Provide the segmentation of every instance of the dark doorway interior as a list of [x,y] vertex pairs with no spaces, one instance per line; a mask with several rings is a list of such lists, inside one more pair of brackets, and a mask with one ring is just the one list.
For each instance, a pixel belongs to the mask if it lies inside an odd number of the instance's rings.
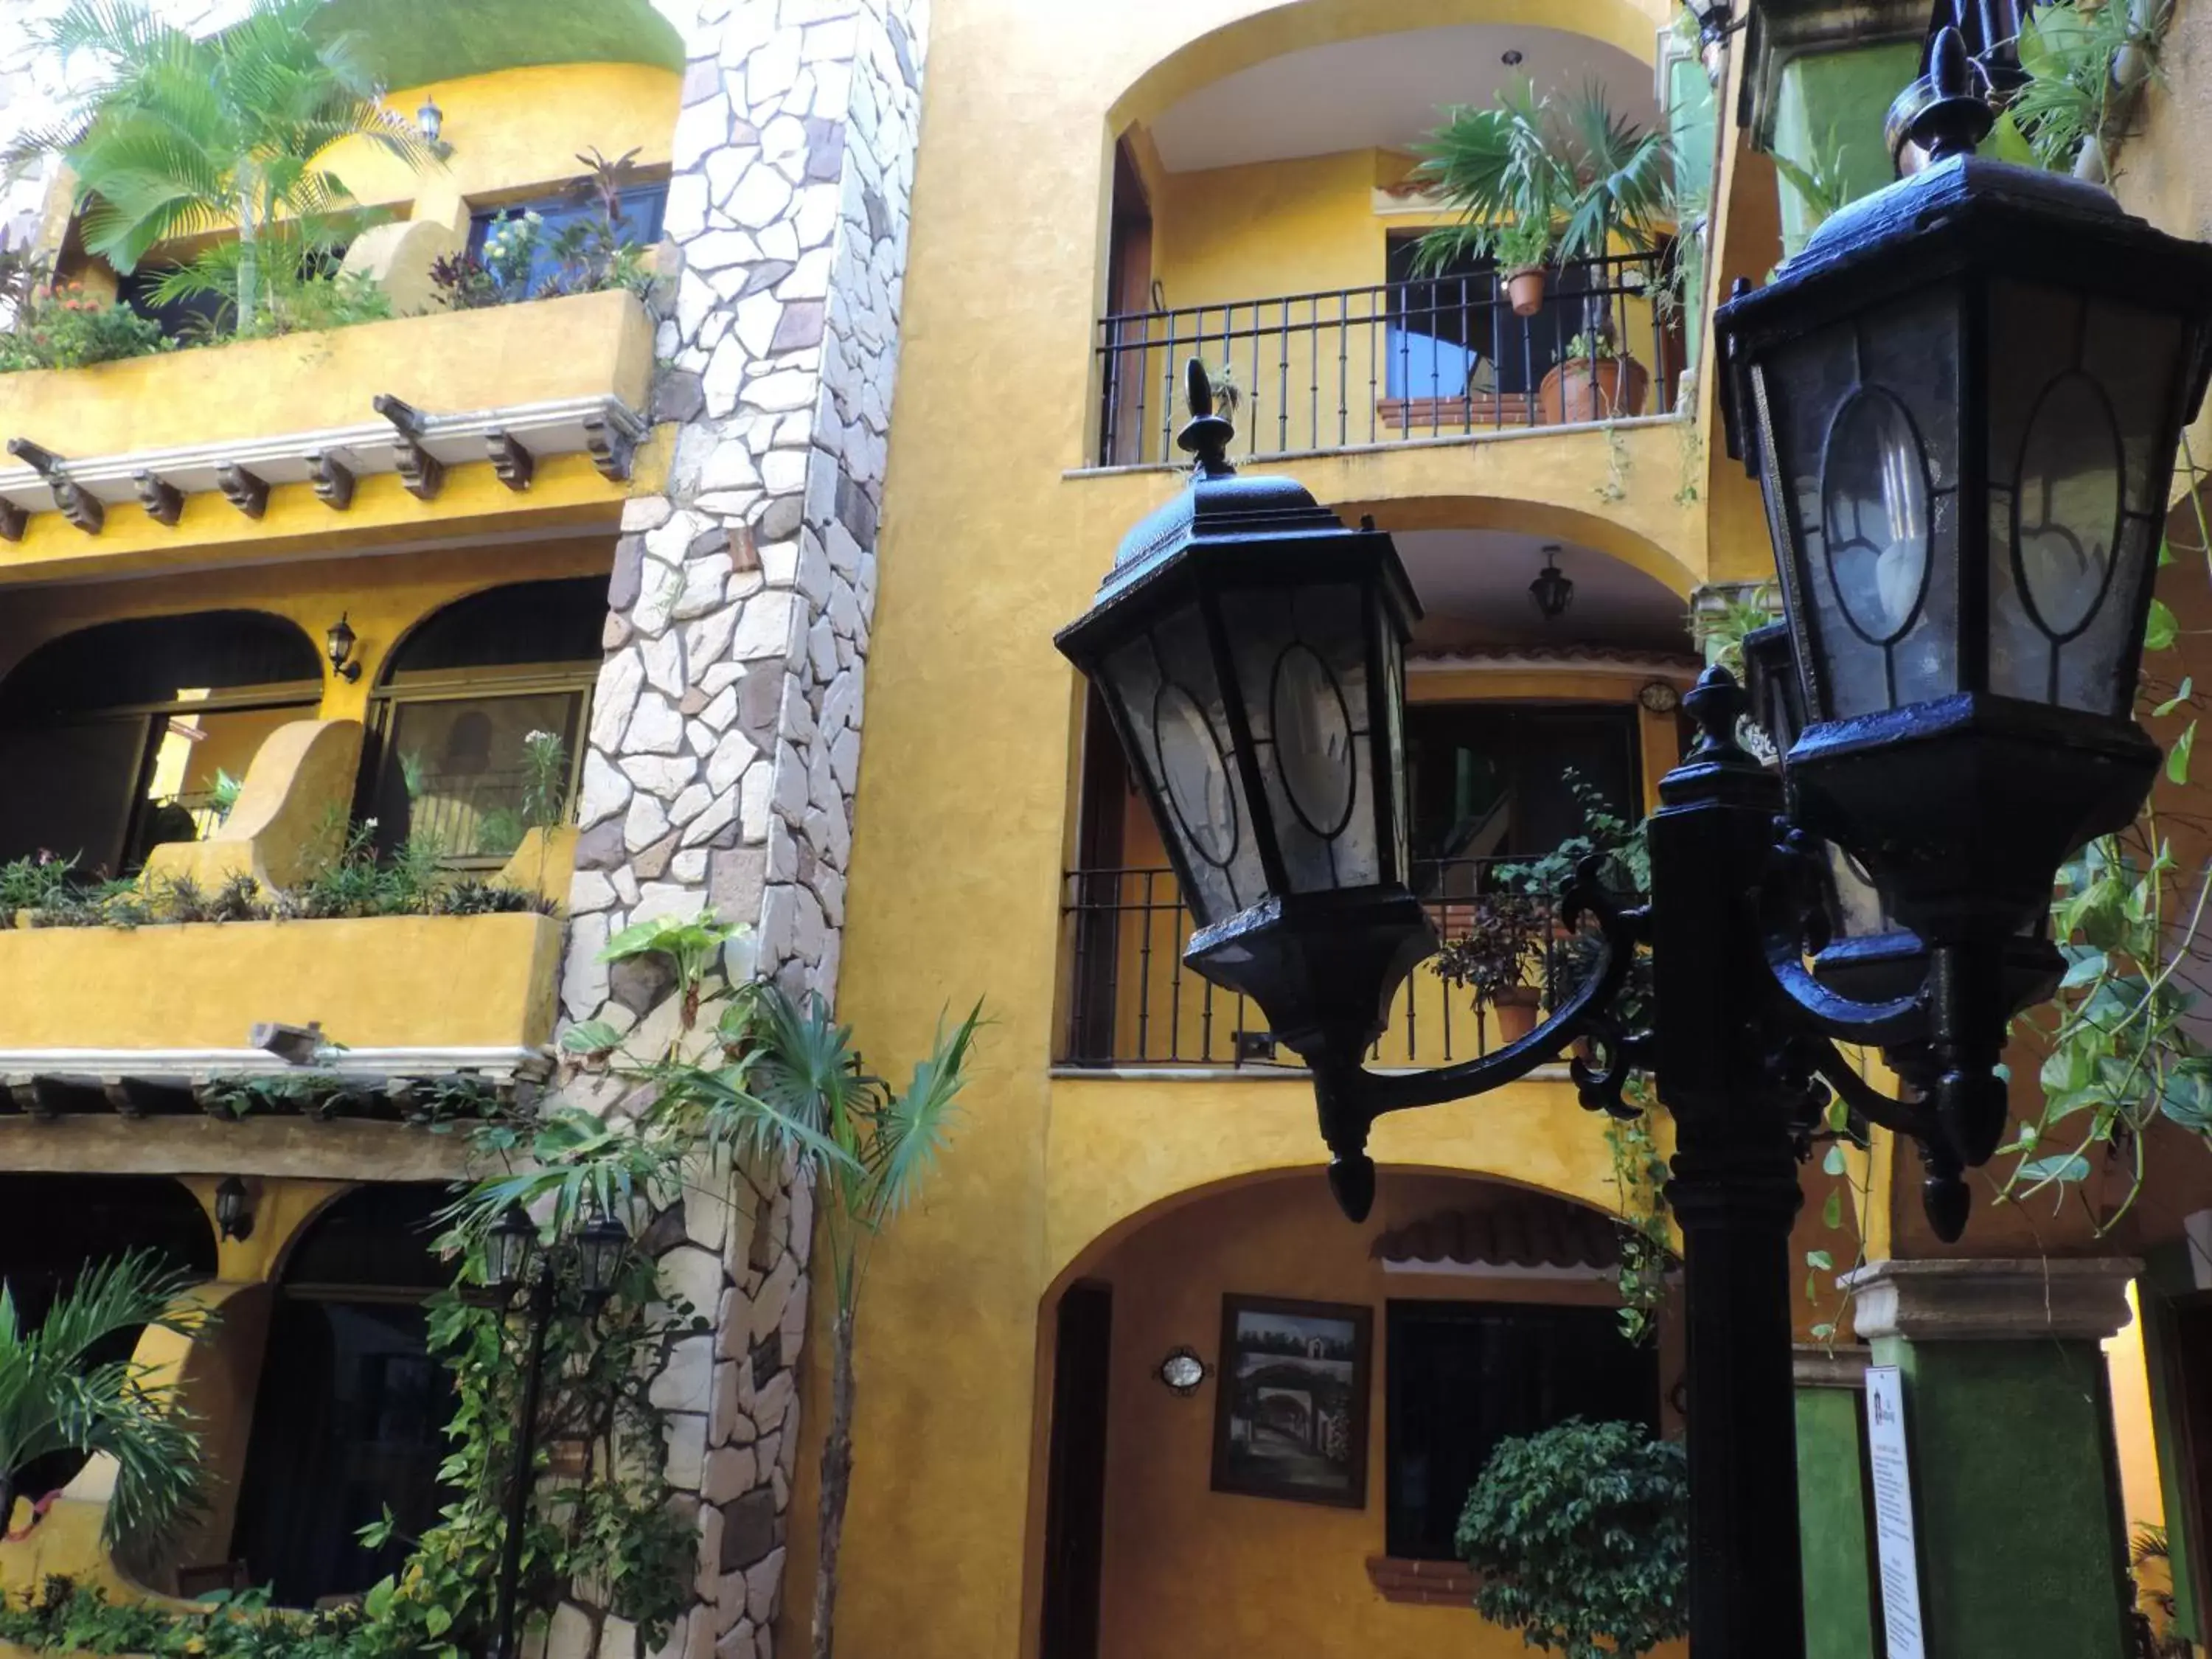
[[1604,1307],[1392,1301],[1388,1307],[1387,1402],[1388,1410],[1387,1550],[1393,1558],[1455,1559],[1454,1534],[1468,1492],[1500,1439],[1537,1433],[1577,1416],[1590,1421],[1632,1420],[1656,1430],[1660,1406],[1657,1352],[1630,1343],[1621,1335],[1616,1310]]
[[[442,1187],[394,1184],[365,1188],[337,1203],[301,1241],[285,1270],[273,1312],[232,1547],[252,1584],[269,1586],[277,1604],[301,1607],[362,1592],[394,1568],[446,1498],[435,1478],[454,1401],[450,1375],[428,1352],[424,1298],[446,1281],[446,1268],[430,1251],[434,1212],[448,1200]],[[357,1534],[389,1508],[397,1522],[393,1541],[380,1551],[368,1548]]]
[[1041,1657],[1044,1659],[1096,1659],[1098,1651],[1112,1305],[1109,1287],[1079,1282],[1063,1294],[1057,1315],[1053,1408],[1050,1435]]

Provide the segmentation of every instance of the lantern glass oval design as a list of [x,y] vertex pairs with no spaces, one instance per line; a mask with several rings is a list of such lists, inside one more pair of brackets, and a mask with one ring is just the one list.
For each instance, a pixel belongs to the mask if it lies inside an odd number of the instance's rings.
[[1166,792],[1191,849],[1217,866],[1227,866],[1236,856],[1239,831],[1238,805],[1227,773],[1227,761],[1212,723],[1194,697],[1172,681],[1161,684],[1152,708],[1153,740]]
[[1278,659],[1272,678],[1270,714],[1281,785],[1291,805],[1306,828],[1324,840],[1334,840],[1348,823],[1357,795],[1357,760],[1352,723],[1342,688],[1327,663],[1310,647],[1302,642],[1291,644]]
[[1910,416],[1895,398],[1878,389],[1861,389],[1844,402],[1829,429],[1821,465],[1821,512],[1826,570],[1844,619],[1869,645],[1887,646],[1905,633],[1917,616],[1931,571],[1927,471],[1922,447]]
[[2019,589],[2034,623],[2055,641],[2063,641],[2081,633],[2095,617],[2111,579],[2122,510],[2123,444],[2113,411],[2100,385],[2086,374],[2073,371],[2052,380],[2039,398],[2022,438],[2018,464],[2011,554]]

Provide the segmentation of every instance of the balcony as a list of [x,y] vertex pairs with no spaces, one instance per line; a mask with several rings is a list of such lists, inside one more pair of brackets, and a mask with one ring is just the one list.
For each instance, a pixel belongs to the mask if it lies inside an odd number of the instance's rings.
[[499,307],[432,314],[57,370],[0,374],[0,437],[9,441],[15,459],[0,468],[0,577],[95,576],[155,567],[184,546],[252,542],[258,556],[291,546],[321,550],[434,517],[442,523],[515,511],[614,514],[626,493],[653,366],[649,319],[631,294],[611,291]]
[[1108,315],[1098,323],[1098,464],[1108,468],[1178,464],[1174,436],[1182,420],[1182,365],[1194,356],[1230,387],[1240,461],[1451,440],[1673,415],[1683,362],[1682,336],[1653,298],[1664,275],[1665,257],[1622,255],[1548,272],[1547,297],[1532,316],[1517,315],[1499,276],[1486,270],[1340,289]]
[[[1257,1005],[1198,977],[1181,960],[1195,926],[1171,868],[1158,866],[1079,869],[1066,872],[1062,908],[1064,959],[1069,975],[1060,1061],[1068,1070],[1275,1070],[1301,1064],[1294,1054],[1278,1047]],[[1464,858],[1415,863],[1416,888],[1432,923],[1447,945],[1484,927],[1496,914],[1483,901],[1512,905],[1522,946],[1521,985],[1496,1000],[1507,1006],[1479,1007],[1469,990],[1439,975],[1439,957],[1420,965],[1395,996],[1388,1028],[1368,1057],[1375,1067],[1430,1067],[1476,1057],[1525,1034],[1578,983],[1577,963],[1587,960],[1586,932],[1565,928],[1552,899],[1518,899],[1529,860]]]

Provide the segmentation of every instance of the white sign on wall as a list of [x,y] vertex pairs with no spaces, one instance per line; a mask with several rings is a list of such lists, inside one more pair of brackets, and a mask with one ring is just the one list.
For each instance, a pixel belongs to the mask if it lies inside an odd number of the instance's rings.
[[1869,1460],[1875,1508],[1878,1565],[1886,1630],[1887,1659],[1926,1659],[1922,1629],[1916,1529],[1904,1411],[1904,1387],[1900,1370],[1896,1366],[1872,1366],[1865,1372]]

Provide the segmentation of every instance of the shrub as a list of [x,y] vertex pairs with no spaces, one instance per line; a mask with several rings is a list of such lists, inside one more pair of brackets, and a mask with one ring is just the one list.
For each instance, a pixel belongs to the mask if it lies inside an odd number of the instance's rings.
[[1486,1619],[1521,1632],[1526,1644],[1574,1659],[1632,1659],[1687,1632],[1687,1478],[1685,1449],[1677,1443],[1654,1440],[1639,1424],[1571,1419],[1542,1433],[1501,1442],[1468,1496],[1455,1536],[1455,1547],[1480,1578],[1474,1604]]
[[127,307],[87,293],[79,283],[71,282],[33,294],[20,307],[12,331],[0,334],[0,373],[29,369],[64,369],[155,353],[168,348],[158,325]]

